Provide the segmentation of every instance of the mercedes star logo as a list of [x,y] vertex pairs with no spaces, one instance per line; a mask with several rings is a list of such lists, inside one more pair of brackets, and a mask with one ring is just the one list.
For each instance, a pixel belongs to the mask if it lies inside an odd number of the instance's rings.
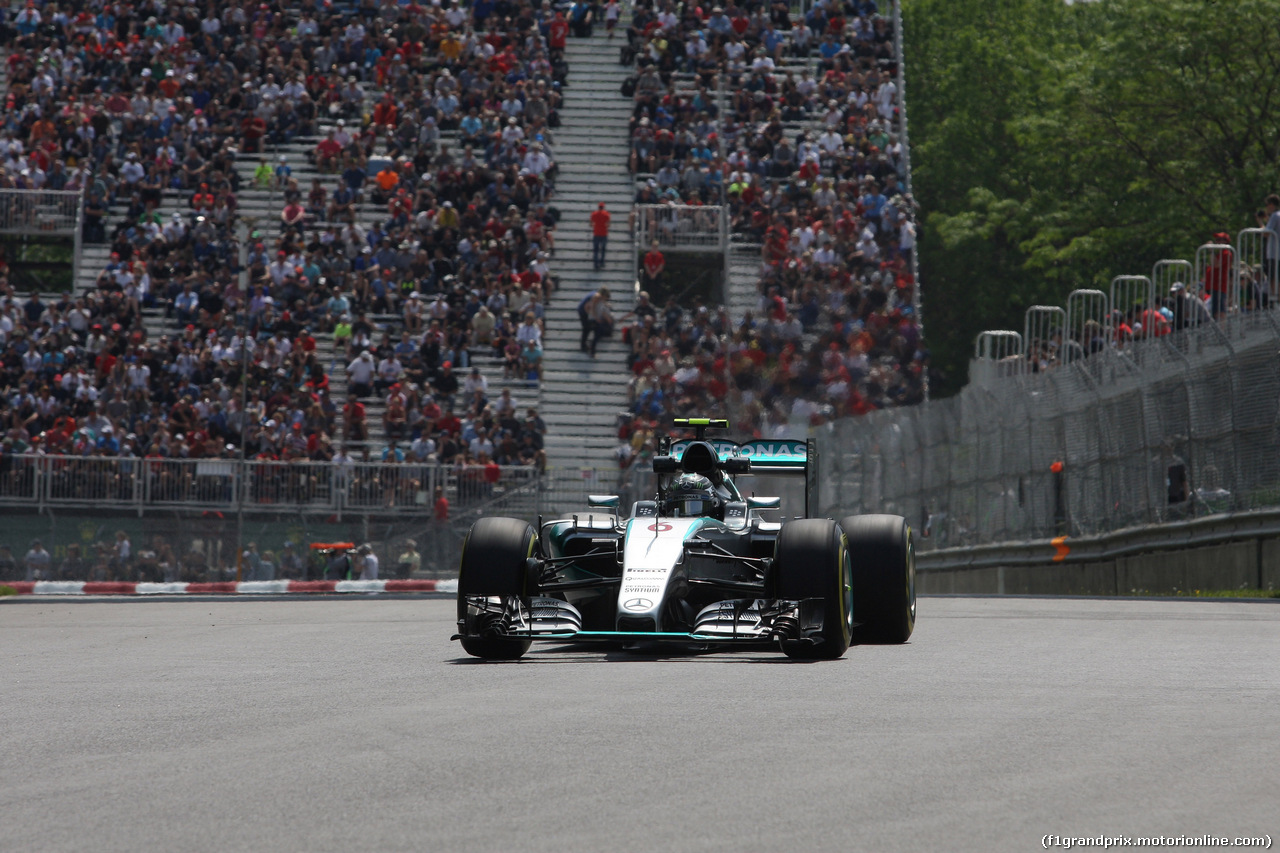
[[641,598],[636,598],[627,601],[623,604],[624,609],[631,611],[643,611],[652,609],[653,604],[649,599]]

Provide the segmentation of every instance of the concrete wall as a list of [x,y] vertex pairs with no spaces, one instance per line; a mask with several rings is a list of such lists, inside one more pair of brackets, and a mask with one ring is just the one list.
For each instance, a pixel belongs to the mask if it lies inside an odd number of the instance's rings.
[[946,568],[929,568],[929,554],[917,555],[917,590],[923,594],[1123,595],[1140,594],[1170,594],[1200,590],[1269,589],[1280,587],[1280,538],[1252,538],[1192,548],[1168,548],[1102,560],[1054,563],[1047,557],[1043,564]]

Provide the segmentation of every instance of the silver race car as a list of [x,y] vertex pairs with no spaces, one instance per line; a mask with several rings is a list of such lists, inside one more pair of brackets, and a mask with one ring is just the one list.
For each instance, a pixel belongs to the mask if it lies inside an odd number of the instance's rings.
[[[701,650],[750,644],[774,646],[793,659],[839,659],[852,643],[903,643],[912,635],[915,617],[913,532],[902,517],[885,515],[852,516],[839,521],[808,517],[809,496],[816,482],[817,460],[813,442],[779,440],[707,441],[707,429],[728,429],[726,420],[678,419],[675,425],[693,427],[697,438],[672,444],[664,440],[652,462],[658,485],[653,499],[638,501],[622,516],[617,495],[592,495],[588,502],[597,512],[532,524],[512,518],[483,518],[472,527],[463,546],[458,587],[458,640],[471,656],[504,661],[521,657],[535,640],[610,643],[638,648],[667,642]],[[734,478],[753,475],[792,475],[806,477],[805,518],[767,521],[761,513],[780,509],[780,498],[743,496]]]

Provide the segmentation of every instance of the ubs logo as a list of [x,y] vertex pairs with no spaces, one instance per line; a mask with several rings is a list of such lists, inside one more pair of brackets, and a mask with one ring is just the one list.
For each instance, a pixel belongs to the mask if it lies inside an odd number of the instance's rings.
[[673,526],[667,523],[661,522],[656,522],[648,526],[648,531],[661,532],[666,532],[672,530]]
[[649,599],[643,598],[635,598],[627,601],[623,604],[624,609],[631,611],[644,611],[652,609],[653,604]]

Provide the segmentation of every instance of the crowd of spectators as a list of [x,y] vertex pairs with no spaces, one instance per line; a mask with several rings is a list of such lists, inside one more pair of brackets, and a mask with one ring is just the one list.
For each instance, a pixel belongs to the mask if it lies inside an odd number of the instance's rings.
[[[84,239],[110,245],[110,258],[91,291],[47,303],[0,280],[0,409],[6,458],[22,452],[152,458],[381,459],[472,465],[542,464],[542,431],[535,409],[517,414],[510,393],[494,395],[470,361],[477,352],[500,357],[505,378],[537,385],[541,370],[543,306],[555,283],[547,263],[554,252],[554,136],[564,73],[564,23],[547,4],[484,0],[471,4],[307,3],[298,15],[279,2],[167,5],[157,2],[31,3],[8,21],[8,89],[0,139],[0,186],[72,190],[85,193]],[[250,189],[269,189],[283,204],[278,226],[260,226],[243,246],[238,238],[238,200]],[[300,188],[286,157],[268,156],[267,149],[310,135],[322,136],[311,155],[328,178]],[[386,447],[371,449],[364,404],[373,396],[381,405]],[[177,332],[150,340],[141,313],[162,308]],[[243,186],[235,163],[249,156],[258,161],[250,186]],[[349,395],[335,400],[329,389],[336,370],[344,371]],[[334,357],[319,357],[316,336],[333,336]],[[369,317],[394,314],[398,339]],[[444,130],[457,130],[461,151],[440,141]]]
[[[638,204],[728,204],[735,239],[761,245],[758,307],[737,318],[711,305],[668,303],[659,310],[642,293],[627,330],[636,426],[623,426],[623,438],[631,438],[658,417],[698,412],[733,413],[736,428],[762,435],[780,421],[815,422],[923,400],[927,361],[914,311],[915,204],[903,187],[906,154],[897,135],[898,109],[892,25],[871,0],[818,0],[804,17],[793,18],[785,3],[700,7],[640,0],[623,54],[636,56],[635,108],[630,125],[631,165],[638,177]],[[787,59],[812,56],[816,71]],[[644,272],[641,285],[656,285],[661,278]],[[722,112],[715,93],[728,92]]]
[[[137,545],[125,530],[104,531],[96,540],[54,546],[52,552],[41,539],[32,539],[25,554],[8,544],[0,544],[0,583],[18,581],[156,582],[160,583],[291,580],[375,580],[389,577],[399,579],[420,577],[425,566],[428,572],[441,568],[435,554],[428,554],[426,560],[411,537],[400,547],[346,544],[337,548],[301,548],[289,539],[276,548],[260,547],[256,541],[248,541],[237,562],[220,566],[199,543],[165,532],[139,536]],[[383,552],[385,563],[377,554]]]
[[[426,367],[422,353],[434,351],[429,328],[421,345],[405,330],[397,343],[384,331],[374,340],[363,317],[354,324],[350,339],[352,385],[343,408],[329,394],[329,376],[317,353],[316,340],[305,326],[278,324],[263,338],[235,329],[224,341],[216,332],[189,325],[179,336],[148,340],[143,326],[129,327],[126,313],[132,309],[111,290],[45,304],[36,293],[21,301],[6,291],[0,298],[0,386],[9,390],[0,404],[4,420],[4,474],[15,473],[9,457],[30,452],[59,455],[169,459],[245,458],[267,460],[439,462],[464,466],[495,460],[501,464],[541,464],[544,427],[534,408],[522,407],[509,388],[493,391],[477,366],[456,375],[448,359],[434,372]],[[372,458],[363,399],[376,396],[383,406],[382,423],[388,446]],[[114,494],[109,484],[103,484],[102,496]]]

